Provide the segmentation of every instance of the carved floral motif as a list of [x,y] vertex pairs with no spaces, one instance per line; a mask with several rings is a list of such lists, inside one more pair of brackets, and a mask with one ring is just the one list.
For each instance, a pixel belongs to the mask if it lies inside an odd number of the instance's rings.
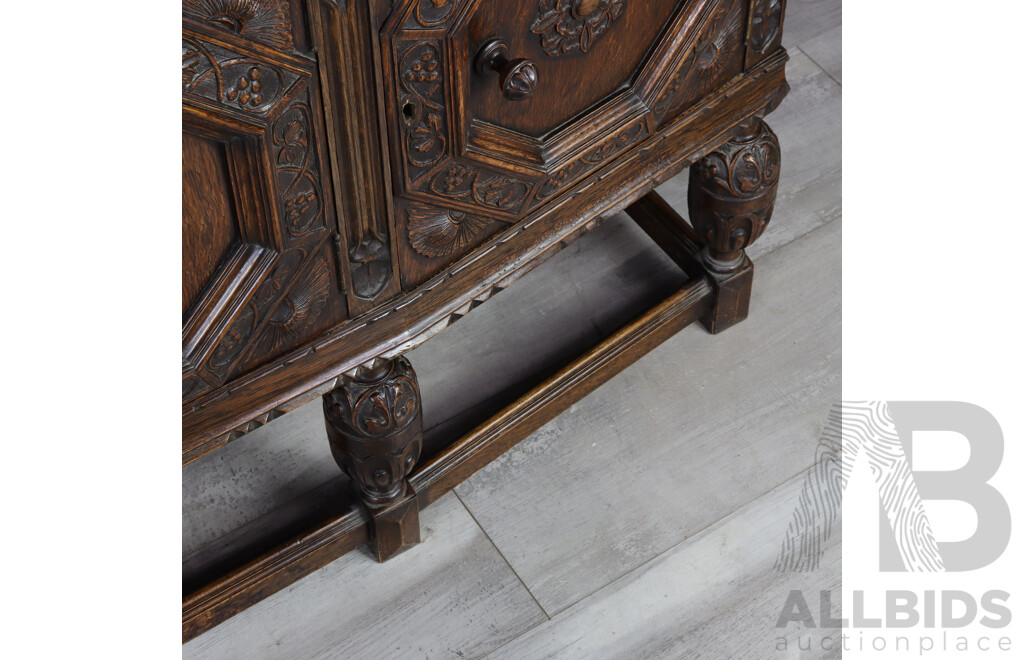
[[407,210],[409,239],[412,246],[418,253],[428,257],[438,257],[450,254],[473,244],[475,238],[481,234],[490,223],[488,221],[459,212],[420,204],[413,204]]
[[234,32],[254,41],[260,42],[284,50],[291,50],[293,46],[288,0],[183,0],[182,5],[183,16],[190,18]]
[[739,128],[739,135],[706,156],[697,164],[691,167],[688,195],[688,204],[694,228],[708,246],[706,262],[712,269],[727,272],[733,269],[742,257],[742,251],[759,237],[767,226],[773,212],[780,169],[781,155],[777,138],[763,120],[754,118]]
[[411,178],[415,178],[424,169],[438,162],[445,155],[446,141],[445,110],[443,87],[443,72],[440,55],[436,43],[422,42],[414,45],[405,52],[402,61],[400,78],[403,91],[401,111]]
[[766,123],[757,119],[753,124],[753,131],[748,135],[735,138],[703,158],[697,165],[697,173],[702,186],[710,191],[742,198],[751,198],[763,194],[766,188],[777,183],[780,169],[781,155],[777,139]]
[[379,368],[355,377],[348,383],[324,395],[323,403],[331,451],[340,467],[361,486],[364,498],[370,506],[383,505],[400,498],[405,489],[405,480],[419,456],[422,444],[421,430],[422,420],[419,389],[412,367],[405,358],[397,358]]
[[430,190],[437,194],[453,199],[464,201],[485,207],[507,211],[518,209],[525,200],[531,188],[528,183],[500,174],[484,170],[475,166],[455,162],[435,175],[430,182]]
[[293,103],[274,123],[273,138],[275,153],[275,167],[280,193],[284,226],[289,235],[293,237],[301,236],[324,226],[323,204],[321,197],[319,164],[311,139],[309,108],[303,103]]
[[732,60],[729,55],[733,46],[729,41],[738,39],[743,19],[742,8],[734,2],[720,4],[695,38],[694,44],[688,51],[668,83],[658,96],[653,108],[656,117],[662,118],[670,107],[679,106],[682,101],[677,99],[684,89],[686,98],[696,100],[713,90],[721,81],[721,75]]
[[201,97],[248,111],[263,114],[270,113],[283,96],[285,91],[300,79],[298,75],[213,44],[203,43],[191,38],[182,38],[182,93]]
[[266,277],[252,297],[238,313],[206,363],[207,370],[223,379],[253,337],[262,319],[267,316],[296,273],[306,253],[301,249],[295,249],[281,255],[270,274]]
[[618,18],[625,8],[626,0],[541,0],[539,4],[538,16],[531,28],[532,32],[541,36],[542,46],[548,55],[554,57],[576,50],[586,53],[600,36],[606,32],[612,23]]
[[219,375],[223,374],[238,356],[256,329],[257,316],[254,304],[250,302],[243,307],[236,316],[233,322],[210,357],[208,363],[209,369]]

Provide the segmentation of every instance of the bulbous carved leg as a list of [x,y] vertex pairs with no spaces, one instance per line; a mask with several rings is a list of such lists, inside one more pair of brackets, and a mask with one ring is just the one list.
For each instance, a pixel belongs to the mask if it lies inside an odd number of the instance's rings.
[[716,305],[701,322],[713,333],[719,332],[747,318],[753,271],[753,267],[744,250],[761,235],[769,223],[774,207],[781,163],[781,152],[777,137],[762,119],[754,117],[738,127],[732,139],[707,155],[690,168],[688,205],[694,229],[706,245],[700,255],[718,290]]
[[419,457],[422,445],[422,415],[420,394],[415,374],[408,360],[401,357],[392,361],[380,359],[372,369],[361,371],[347,383],[325,394],[323,400],[328,436],[332,453],[339,466],[360,487],[362,498],[374,519],[374,539],[378,561],[383,561],[420,541],[417,501],[406,480]]

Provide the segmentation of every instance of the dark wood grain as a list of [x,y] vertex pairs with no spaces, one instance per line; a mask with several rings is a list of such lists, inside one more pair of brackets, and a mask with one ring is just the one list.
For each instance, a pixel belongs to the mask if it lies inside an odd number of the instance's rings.
[[[419,542],[418,511],[685,325],[699,319],[713,333],[745,319],[754,269],[743,251],[769,224],[778,175],[778,142],[762,120],[788,93],[781,37],[784,0],[395,0],[183,0],[182,49],[183,200],[183,463],[187,463],[322,395],[333,455],[361,492],[362,508],[331,517],[194,592],[183,603],[183,635],[194,636],[367,540],[381,561]],[[422,445],[420,398],[413,369],[401,356],[474,309],[608,216],[625,209],[691,277],[682,289],[534,388],[486,423],[417,465]],[[691,164],[690,226],[650,191]],[[760,174],[732,168],[735,157]]]
[[182,136],[182,277],[182,312],[186,312],[196,301],[213,276],[229,249],[238,239],[237,224],[231,198],[231,190],[224,146],[220,143],[183,131]]
[[734,128],[752,115],[771,112],[789,91],[784,76],[786,53],[778,50],[776,56],[717,91],[652,136],[638,143],[598,177],[587,178],[552,204],[491,240],[487,250],[477,252],[423,284],[412,296],[389,303],[326,334],[274,362],[235,380],[229,388],[220,388],[183,408],[183,458],[186,463],[229,441],[231,434],[279,408],[292,409],[289,403],[379,355],[405,352],[444,328],[452,316],[497,286],[515,279],[515,274],[551,254],[550,250],[594,218],[619,211],[727,139]]
[[[511,58],[524,58],[536,64],[539,79],[534,93],[527,99],[512,103],[502,93],[494,79],[473,75],[471,82],[470,112],[475,119],[540,139],[585,112],[614,92],[626,88],[681,0],[618,0],[614,3],[594,3],[587,18],[575,16],[569,3],[543,2],[536,0],[515,0],[506,2],[483,2],[469,23],[469,40],[471,57],[492,36],[507,40]],[[576,30],[582,38],[557,39],[559,22],[564,25],[563,31]],[[593,38],[594,23],[605,25],[605,30]],[[549,49],[544,49],[545,35],[556,41]],[[615,9],[618,5],[617,18],[611,18]],[[559,53],[553,57],[548,50]]]
[[183,643],[312,572],[327,563],[366,542],[369,537],[368,521],[365,513],[358,508],[323,522],[214,582],[187,595],[183,600],[182,614],[183,624]]
[[524,438],[604,382],[706,312],[714,294],[706,278],[690,282],[570,364],[412,473],[408,480],[409,494],[369,514],[355,511],[330,518],[188,596],[183,603],[183,636],[186,641],[223,621],[369,539],[374,528],[385,537],[375,539],[375,544],[388,557],[416,542],[404,535],[411,529],[418,530],[418,513],[520,440]]

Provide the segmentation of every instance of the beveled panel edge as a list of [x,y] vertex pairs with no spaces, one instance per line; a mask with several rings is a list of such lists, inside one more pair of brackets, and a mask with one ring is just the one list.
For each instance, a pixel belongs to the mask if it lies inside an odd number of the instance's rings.
[[[322,337],[183,407],[183,463],[188,463],[239,436],[256,418],[295,408],[289,403],[377,357],[397,355],[408,351],[440,332],[480,297],[489,297],[535,265],[531,262],[551,256],[563,240],[599,217],[613,215],[726,140],[736,126],[752,115],[764,116],[775,109],[790,89],[785,79],[786,50],[780,49],[756,67],[732,81],[617,159],[599,176],[587,178],[573,187],[574,194],[567,194],[491,240],[489,244],[404,296],[326,332]],[[727,121],[714,121],[725,115]]]

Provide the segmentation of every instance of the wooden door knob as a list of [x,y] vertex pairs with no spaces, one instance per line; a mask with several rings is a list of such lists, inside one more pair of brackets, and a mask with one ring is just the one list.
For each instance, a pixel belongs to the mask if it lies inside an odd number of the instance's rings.
[[501,39],[492,39],[483,45],[476,56],[475,67],[478,73],[485,76],[493,72],[499,74],[499,84],[504,96],[511,100],[520,100],[530,97],[535,91],[538,81],[538,74],[536,64],[526,59],[509,59],[508,43]]

